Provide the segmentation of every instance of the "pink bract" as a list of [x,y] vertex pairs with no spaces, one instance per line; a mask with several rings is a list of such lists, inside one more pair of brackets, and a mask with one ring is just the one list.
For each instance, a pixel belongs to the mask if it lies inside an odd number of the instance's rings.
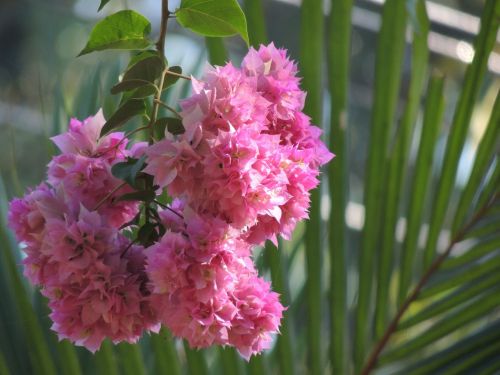
[[[308,217],[311,190],[319,185],[320,168],[333,157],[321,140],[321,130],[311,124],[309,117],[302,112],[306,95],[301,89],[296,65],[285,52],[272,44],[248,51],[241,68],[228,64],[210,69],[202,80],[192,79],[192,95],[181,102],[181,116],[185,132],[176,136],[167,132],[164,139],[155,143],[139,142],[127,148],[129,141],[121,131],[100,137],[105,121],[101,111],[83,121],[72,119],[67,132],[51,138],[62,153],[49,162],[47,181],[10,204],[9,223],[19,241],[23,243],[25,274],[49,300],[52,328],[60,337],[95,352],[106,337],[113,341],[135,343],[145,331],[157,332],[162,322],[176,336],[187,340],[192,347],[202,348],[215,344],[233,346],[246,360],[270,347],[285,310],[269,283],[259,276],[252,259],[252,246],[271,240],[277,244],[277,236],[289,238],[298,222]],[[146,180],[159,197],[164,188],[173,200],[168,205],[149,199],[143,214],[137,201],[120,200],[123,195],[137,190],[112,174],[115,164],[144,157],[146,164],[134,185]],[[143,228],[153,228],[151,237],[141,235]]]
[[192,80],[193,95],[181,103],[185,133],[176,137],[170,136],[145,150],[148,165],[145,171],[153,175],[159,187],[166,187],[170,195],[184,199],[193,210],[221,217],[230,225],[246,232],[246,240],[259,245],[269,238],[275,242],[277,234],[289,238],[297,222],[307,217],[309,202],[309,192],[318,185],[319,168],[333,157],[321,140],[321,130],[310,124],[310,119],[302,112],[305,94],[300,88],[296,65],[286,55],[286,51],[271,45],[260,47],[258,51],[251,49],[243,61],[241,70],[230,64],[209,70],[202,81]]

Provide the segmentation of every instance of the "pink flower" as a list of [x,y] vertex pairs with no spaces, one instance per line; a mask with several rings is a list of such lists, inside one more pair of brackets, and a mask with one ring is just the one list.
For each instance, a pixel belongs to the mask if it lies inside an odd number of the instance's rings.
[[[214,344],[234,346],[246,359],[270,347],[273,335],[278,333],[284,308],[268,282],[259,277],[251,257],[252,246],[270,240],[276,242],[278,234],[288,239],[298,221],[307,218],[311,191],[319,185],[319,169],[333,157],[321,140],[321,130],[310,123],[310,118],[302,112],[305,94],[300,88],[296,64],[287,58],[286,51],[271,45],[249,50],[240,70],[231,64],[210,69],[201,81],[192,78],[193,95],[181,103],[184,133],[179,135],[166,134],[165,139],[150,145],[145,142],[136,143],[128,150],[125,134],[117,132],[99,137],[105,122],[102,111],[83,121],[72,119],[67,132],[52,138],[62,153],[52,159],[48,167],[48,184],[42,184],[24,197],[10,202],[9,224],[25,247],[25,274],[48,297],[53,327],[60,339],[65,338],[94,352],[106,337],[115,342],[136,342],[144,331],[158,331],[160,321],[194,347],[206,347]],[[112,166],[129,158],[140,158],[146,156],[145,173],[151,175],[158,192],[165,187],[173,201],[158,212],[152,211],[150,203],[145,215],[148,224],[154,224],[161,237],[146,249],[128,239],[140,212],[138,202],[119,201],[120,196],[134,190],[112,175]]]
[[299,87],[299,78],[296,77],[297,71],[297,67],[295,63],[289,60],[284,49],[277,49],[272,42],[267,46],[261,45],[258,51],[251,48],[242,63],[242,69],[245,74],[250,77],[255,77],[257,81],[257,90],[262,93],[263,97],[272,104],[269,118],[275,119],[292,120],[296,111],[302,111],[305,99],[305,94]]
[[152,299],[161,320],[176,336],[183,337],[194,347],[205,347],[214,344],[226,344],[229,322],[235,314],[235,309],[230,300],[228,294],[236,280],[238,275],[229,270],[231,259],[223,254],[214,255],[208,262],[199,262],[189,255],[192,246],[189,240],[182,234],[167,232],[160,242],[147,250],[148,262],[146,267],[153,291]]
[[25,276],[35,285],[40,285],[46,272],[48,257],[41,253],[41,248],[45,239],[46,229],[46,224],[48,220],[63,220],[65,215],[70,212],[70,208],[66,206],[63,195],[57,193],[44,184],[42,184],[31,191],[22,199],[14,199],[10,204],[8,217],[9,225],[15,233],[18,240],[26,245],[23,250],[27,256],[23,259]]
[[15,233],[18,240],[29,244],[40,244],[45,231],[45,224],[47,219],[52,218],[63,218],[67,210],[66,205],[62,196],[51,189],[46,184],[42,184],[30,191],[22,198],[16,198],[10,202],[8,217],[9,225]]
[[[143,172],[153,175],[155,183],[162,187],[173,184],[171,190],[181,189],[192,180],[192,176],[196,175],[196,169],[200,156],[196,153],[188,142],[184,141],[173,141],[169,139],[165,139],[150,146],[145,152],[148,157],[147,162],[147,166]],[[177,193],[182,195],[182,190]]]
[[99,139],[101,130],[106,122],[101,109],[95,116],[88,118],[82,122],[76,119],[71,119],[68,132],[52,137],[52,140],[62,152],[64,154],[78,154],[83,156],[94,157],[100,156],[109,159],[123,158],[127,141],[124,137],[124,133],[119,132],[111,133]]
[[58,285],[80,279],[97,260],[103,258],[106,254],[115,250],[117,235],[117,231],[106,224],[97,212],[89,212],[82,206],[77,217],[66,216],[65,220],[49,219],[46,224],[46,232],[41,248],[41,253],[48,258],[48,262],[54,267],[56,272],[46,273],[43,285]]
[[318,185],[319,168],[333,157],[320,139],[321,130],[311,125],[310,120],[302,111],[305,94],[300,88],[296,65],[286,57],[286,51],[277,49],[271,44],[256,51],[252,49],[244,59],[242,69],[237,69],[231,64],[211,69],[202,81],[193,80],[193,95],[182,102],[182,114],[185,133],[176,137],[170,137],[146,149],[147,165],[145,172],[154,176],[155,183],[166,188],[170,195],[184,200],[194,211],[218,217],[224,220],[231,226],[244,231],[246,239],[252,243],[261,244],[267,239],[275,241],[278,233],[288,239],[297,222],[307,217],[309,202],[309,192]]
[[[161,320],[174,334],[187,340],[192,347],[205,347],[215,344],[236,346],[246,358],[267,347],[271,339],[271,334],[277,331],[283,308],[279,303],[276,294],[269,291],[269,285],[257,278],[257,274],[250,256],[250,245],[238,237],[239,232],[218,218],[204,215],[198,215],[186,208],[184,212],[187,222],[181,233],[167,232],[159,242],[146,250],[148,259],[146,269],[151,283],[152,299]],[[247,283],[256,285],[253,290]]]
[[[107,196],[115,189],[122,184],[122,181],[114,177],[111,172],[111,165],[108,160],[101,158],[96,158],[88,157],[77,154],[63,154],[53,158],[48,167],[48,180],[51,185],[61,187],[69,200],[79,202],[88,210],[92,210],[99,205],[99,213],[107,218],[110,224],[115,227],[119,227],[123,224],[131,220],[138,212],[138,205],[136,202],[124,201],[116,201],[116,198],[132,190],[129,187],[125,186],[115,192],[112,196]],[[108,197],[106,201],[101,204],[101,199]]]
[[280,303],[278,294],[271,291],[269,283],[256,276],[249,276],[241,279],[232,295],[238,312],[231,322],[231,328],[229,332],[229,341],[230,345],[235,346],[243,357],[248,360],[251,356],[269,348],[272,340],[272,335],[278,333],[281,319],[283,314],[284,308]]
[[68,339],[77,345],[84,346],[94,353],[105,338],[110,338],[115,344],[124,341],[135,344],[145,330],[158,332],[159,328],[155,314],[150,304],[149,293],[146,286],[146,277],[144,273],[144,257],[140,248],[132,246],[123,257],[122,254],[123,249],[117,249],[114,253],[109,253],[94,262],[79,279],[56,287],[49,287],[41,290],[49,299],[49,306],[53,312],[49,315],[53,321],[52,329],[57,332],[60,339]]

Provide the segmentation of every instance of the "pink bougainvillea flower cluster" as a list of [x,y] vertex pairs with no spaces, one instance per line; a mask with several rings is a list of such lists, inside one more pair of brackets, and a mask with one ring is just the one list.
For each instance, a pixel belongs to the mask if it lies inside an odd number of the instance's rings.
[[[145,330],[157,330],[159,326],[154,312],[149,301],[148,280],[144,270],[146,258],[138,245],[128,249],[130,242],[119,230],[120,226],[130,220],[138,213],[139,207],[136,202],[116,202],[112,196],[100,205],[99,201],[122,183],[111,174],[111,165],[127,157],[126,140],[121,132],[98,138],[105,121],[100,111],[97,115],[82,122],[71,120],[68,132],[52,138],[62,153],[50,162],[48,170],[48,181],[29,192],[24,198],[12,200],[10,207],[9,222],[19,241],[23,242],[26,255],[23,261],[26,276],[32,283],[41,287],[41,292],[49,299],[50,315],[53,322],[52,329],[56,331],[61,339],[65,338],[92,351],[97,350],[106,336],[115,342],[136,342]],[[116,196],[124,191],[117,190]]]
[[146,269],[153,287],[152,298],[159,311],[159,318],[177,336],[187,339],[192,347],[205,347],[215,344],[235,346],[246,359],[270,346],[272,338],[271,334],[278,332],[283,309],[277,294],[271,291],[269,283],[259,278],[251,258],[251,244],[244,240],[239,232],[218,217],[199,215],[186,206],[182,212],[184,218],[182,230],[173,229],[168,231],[159,242],[146,250],[148,260]]
[[310,119],[302,112],[306,93],[300,90],[296,65],[288,59],[284,50],[276,49],[272,43],[257,50],[252,49],[244,59],[241,70],[229,63],[223,67],[217,67],[208,72],[203,81],[193,80],[193,95],[181,103],[185,133],[178,137],[169,137],[155,144],[146,151],[148,158],[146,171],[155,176],[155,182],[162,187],[166,187],[170,195],[185,198],[189,206],[196,211],[219,216],[230,225],[241,230],[249,242],[259,245],[269,238],[275,242],[278,234],[288,239],[298,220],[306,218],[309,204],[309,191],[318,185],[319,167],[333,157],[320,139],[321,130],[310,125]]
[[[186,339],[192,347],[202,348],[215,344],[234,346],[246,359],[270,347],[273,335],[278,332],[284,308],[268,282],[259,277],[251,257],[253,246],[276,240],[278,235],[289,238],[297,222],[307,217],[310,191],[318,185],[319,168],[333,157],[320,139],[321,132],[303,112],[305,93],[300,89],[296,65],[286,57],[286,53],[271,44],[249,52],[239,69],[230,64],[211,69],[200,82],[192,78],[193,95],[181,103],[184,133],[174,136],[167,132],[163,140],[151,144],[139,143],[127,148],[128,141],[122,132],[98,137],[105,122],[101,112],[83,122],[72,120],[68,132],[52,138],[62,152],[49,163],[47,181],[10,204],[9,222],[25,250],[25,275],[48,297],[54,329],[59,336],[95,351],[106,336],[115,342],[134,342],[146,331],[156,331],[162,323],[176,336]],[[113,164],[144,155],[146,162],[142,173],[151,175],[159,192],[164,188],[174,200],[154,215],[157,238],[151,243],[131,240],[141,208],[139,204],[117,198],[134,190],[111,174]]]
[[196,348],[214,344],[233,345],[246,358],[270,346],[271,334],[278,331],[283,307],[267,282],[259,278],[250,257],[252,245],[261,244],[268,239],[275,241],[278,234],[288,239],[298,221],[306,217],[309,204],[309,191],[318,185],[319,167],[333,157],[320,140],[320,130],[310,125],[309,119],[302,111],[306,94],[299,87],[296,65],[288,59],[284,50],[276,49],[273,44],[258,50],[251,49],[239,70],[230,63],[210,70],[201,82],[193,79],[193,95],[181,103],[185,133],[176,137],[166,134],[166,138],[148,148],[146,172],[153,175],[156,183],[178,199],[174,203],[182,214],[184,224],[179,225],[171,213],[165,215],[171,229],[161,241],[147,250],[148,262],[147,270],[153,287],[152,296],[161,307],[160,319],[178,336],[185,338]]

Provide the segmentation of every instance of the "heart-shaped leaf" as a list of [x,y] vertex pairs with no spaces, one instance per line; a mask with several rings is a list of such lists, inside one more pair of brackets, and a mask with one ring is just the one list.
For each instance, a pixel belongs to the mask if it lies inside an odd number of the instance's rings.
[[110,117],[101,130],[101,137],[108,133],[112,130],[119,127],[125,123],[133,117],[145,114],[146,106],[144,100],[138,99],[130,99],[120,106],[116,112]]
[[171,134],[176,135],[184,133],[185,130],[181,119],[170,117],[163,117],[165,118],[160,118],[156,120],[155,124],[153,125],[154,129],[154,132],[156,139],[160,140],[165,137],[165,130],[168,130]]
[[177,21],[184,27],[204,36],[223,37],[238,34],[243,38],[248,46],[249,40],[245,15],[236,0],[182,0],[180,8],[176,12]]
[[156,226],[153,223],[147,222],[139,229],[137,236],[139,243],[144,244],[142,245],[148,246],[155,242],[158,238],[158,234],[155,229]]
[[138,88],[147,86],[148,88],[144,93],[143,92],[144,96],[139,96],[135,95],[134,98],[139,98],[150,95],[156,91],[154,84],[145,80],[137,79],[129,80],[119,82],[114,86],[110,89],[111,94],[117,94],[125,91],[129,91],[134,90]]
[[134,49],[142,49],[147,47],[152,43],[146,38],[151,30],[151,24],[143,15],[131,10],[123,10],[107,17],[97,23],[91,32],[89,39],[84,49],[80,52],[79,56],[95,51],[111,49],[123,49],[127,50]]
[[145,156],[139,159],[131,158],[124,162],[117,163],[113,165],[111,171],[113,176],[126,182],[131,186],[136,187],[136,178],[140,171],[144,168],[145,162]]
[[154,54],[139,60],[126,71],[121,81],[110,90],[113,95],[125,91],[129,91],[144,86],[151,86],[146,92],[155,92],[154,82],[161,74],[165,67],[164,60],[156,54]]

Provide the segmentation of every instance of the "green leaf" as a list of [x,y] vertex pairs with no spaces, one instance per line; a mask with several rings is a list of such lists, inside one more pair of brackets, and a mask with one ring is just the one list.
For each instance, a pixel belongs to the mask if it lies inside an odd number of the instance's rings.
[[491,272],[498,272],[500,269],[500,256],[489,259],[489,260],[482,264],[478,264],[466,268],[460,272],[455,273],[448,277],[442,278],[431,283],[425,288],[422,291],[419,295],[418,299],[421,300],[431,297],[448,290],[462,285],[466,282],[477,279]]
[[490,357],[497,358],[498,360],[498,354],[500,351],[500,342],[495,342],[487,348],[482,348],[478,350],[474,350],[471,354],[470,352],[451,365],[447,366],[445,369],[448,375],[459,375],[469,373],[477,374],[478,373],[475,369],[478,364],[481,366],[484,362],[484,361]]
[[19,314],[23,322],[23,327],[27,336],[29,336],[27,351],[32,362],[32,366],[36,374],[56,374],[55,365],[46,342],[45,342],[42,330],[38,319],[29,300],[29,296],[24,287],[23,281],[19,275],[13,253],[14,249],[7,245],[11,242],[7,238],[6,228],[2,220],[0,220],[0,241],[5,247],[0,253],[2,260],[6,265],[7,275],[11,282],[16,298],[15,303]]
[[119,197],[117,201],[139,201],[150,202],[154,200],[156,196],[156,195],[155,191],[149,190],[141,190],[143,191],[138,191],[130,193],[125,194]]
[[[271,271],[271,278],[274,291],[280,294],[280,300],[282,304],[286,306],[290,304],[290,300],[287,280],[285,277],[284,260],[285,254],[281,239],[280,238],[278,249],[268,240],[264,249],[267,262]],[[294,355],[292,342],[290,334],[290,328],[292,321],[290,312],[284,312],[285,317],[282,322],[280,329],[280,334],[277,338],[277,345],[279,368],[279,373],[285,375],[294,374],[293,361]]]
[[165,65],[169,64],[166,60],[166,58],[161,56],[157,50],[149,49],[148,50],[142,51],[139,52],[132,55],[127,65],[126,71],[127,70],[128,70],[141,61],[148,58],[153,57],[157,57],[163,59]]
[[454,340],[452,345],[429,356],[421,359],[407,367],[397,372],[397,374],[402,375],[410,374],[413,375],[426,375],[439,373],[438,370],[455,361],[458,361],[469,353],[489,347],[494,343],[498,343],[500,338],[500,322],[496,321],[486,327],[482,328],[458,341]]
[[154,374],[158,374],[181,375],[181,370],[174,340],[169,332],[166,328],[162,327],[158,334],[151,333],[151,342],[154,354],[155,368]]
[[486,69],[489,55],[495,44],[500,20],[500,2],[492,0],[486,2],[482,15],[480,31],[475,41],[474,47],[475,51],[473,61],[467,68],[462,90],[456,107],[446,148],[436,195],[433,201],[433,212],[430,223],[424,255],[424,267],[429,266],[435,257],[438,238],[444,222],[449,202],[454,185],[457,172],[459,159],[464,145],[474,105],[479,93]]
[[156,139],[163,139],[165,136],[165,131],[168,130],[171,134],[176,135],[182,134],[185,130],[181,119],[177,118],[167,117],[159,118],[155,123],[153,127],[154,129]]
[[150,82],[154,82],[158,78],[159,78],[166,65],[165,59],[157,54],[152,54],[149,50],[147,54],[141,54],[142,58],[129,66],[122,79],[122,81],[132,80],[137,79],[141,79]]
[[141,351],[140,346],[126,343],[122,343],[116,346],[119,354],[118,359],[121,366],[122,372],[120,372],[124,375],[146,375],[146,370],[144,366],[144,362]]
[[245,0],[244,5],[245,13],[248,25],[250,44],[257,49],[260,44],[266,44],[268,40],[267,35],[265,23],[265,15],[263,7],[262,0]]
[[145,155],[139,159],[129,158],[127,161],[114,164],[111,170],[113,176],[126,182],[130,185],[134,187],[136,186],[136,179],[139,172],[144,168],[145,164]]
[[455,257],[450,257],[443,262],[441,266],[441,269],[445,270],[462,266],[468,265],[482,257],[500,249],[500,238],[494,238],[493,240],[485,241],[481,242],[463,254]]
[[165,90],[175,84],[180,78],[179,76],[173,74],[169,74],[169,72],[172,72],[176,74],[182,74],[182,68],[179,66],[172,66],[168,68],[168,70],[165,79],[164,78],[163,90]]
[[7,363],[1,350],[0,352],[0,375],[10,375],[10,372],[7,366]]
[[113,346],[108,338],[102,342],[100,349],[96,353],[94,357],[95,365],[98,375],[119,375],[119,372]]
[[99,11],[101,11],[104,7],[110,0],[101,0],[98,10]]
[[333,374],[346,374],[348,359],[348,341],[347,282],[347,230],[345,220],[345,215],[348,197],[348,159],[347,134],[349,126],[348,121],[348,91],[349,81],[352,20],[351,22],[352,0],[331,1],[330,17],[328,21],[328,58],[329,88],[331,96],[330,112],[331,116],[331,125],[329,149],[336,154],[335,158],[328,166],[328,176],[330,197],[332,202],[328,228],[330,239],[336,239],[329,242],[329,254],[331,267],[330,274],[330,357]]
[[101,137],[105,135],[111,131],[121,126],[134,117],[138,115],[144,115],[146,112],[146,106],[144,100],[134,98],[127,101],[119,107],[115,113],[109,118],[103,127],[100,135]]
[[[309,212],[310,220],[306,223],[305,240],[306,297],[307,305],[306,319],[307,325],[307,352],[308,370],[311,375],[323,374],[324,370],[322,343],[325,335],[322,328],[323,304],[323,287],[322,283],[323,271],[323,243],[321,235],[320,200],[320,193],[318,188],[311,192],[311,202]],[[321,124],[323,95],[322,60],[324,56],[324,17],[322,0],[303,0],[301,9],[300,42],[300,56],[299,65],[303,76],[302,87],[307,93],[304,111],[312,120],[316,124]]]
[[432,168],[434,157],[434,149],[444,113],[444,97],[443,93],[444,85],[444,77],[438,74],[434,74],[431,79],[428,87],[423,121],[417,158],[414,175],[411,179],[410,188],[410,197],[408,201],[407,214],[407,229],[403,243],[400,265],[398,299],[400,304],[405,299],[412,280],[414,272],[415,256],[417,251],[418,239],[422,223],[424,211],[424,205],[428,192],[429,181],[431,176]]
[[249,361],[248,366],[248,371],[249,375],[259,375],[268,373],[266,370],[266,365],[264,359],[262,355],[258,355],[256,356],[252,356]]
[[223,37],[238,34],[244,39],[247,44],[249,43],[246,20],[244,14],[236,0],[182,0],[180,8],[176,12],[177,21],[184,27],[204,36],[217,37]]
[[491,173],[487,173],[489,178],[486,183],[484,187],[480,193],[476,205],[478,207],[483,207],[487,202],[491,200],[492,196],[496,193],[499,194],[500,190],[499,191],[500,185],[500,158],[497,157],[493,167]]
[[138,61],[127,70],[123,76],[122,80],[111,89],[111,93],[114,94],[135,89],[144,86],[152,86],[147,89],[152,93],[156,92],[154,81],[159,78],[162,72],[165,68],[164,60],[156,54],[145,58]]
[[107,17],[97,23],[91,32],[89,39],[84,49],[80,52],[79,56],[96,51],[112,49],[131,50],[147,48],[152,43],[146,38],[151,30],[151,24],[143,15],[131,10],[123,10]]
[[186,356],[188,368],[188,373],[191,375],[208,375],[208,369],[206,361],[202,351],[198,349],[191,349],[188,344],[184,339],[184,348]]
[[373,313],[372,296],[375,255],[378,249],[383,220],[382,218],[384,194],[388,168],[386,164],[387,160],[389,140],[393,127],[396,105],[398,98],[405,44],[406,16],[405,2],[400,0],[387,0],[384,4],[382,12],[382,24],[377,44],[375,74],[375,86],[369,149],[367,160],[364,197],[365,211],[365,219],[362,242],[359,258],[359,282],[358,303],[356,309],[354,347],[355,372],[358,373],[365,359],[367,347],[371,345],[372,319]]
[[129,80],[120,82],[114,86],[110,90],[111,94],[117,94],[125,91],[129,91],[134,90],[141,87],[146,90],[136,90],[130,98],[138,99],[152,95],[156,92],[156,86],[152,83],[145,80],[136,79]]
[[465,235],[464,239],[475,238],[486,238],[490,237],[490,236],[498,233],[498,229],[500,226],[499,220],[493,220],[490,222],[488,222],[471,230]]
[[138,242],[146,246],[151,244],[155,241],[154,240],[158,238],[158,234],[155,230],[155,226],[153,223],[147,222],[142,226],[140,227],[137,236]]
[[497,290],[491,290],[483,295],[471,306],[466,306],[448,315],[436,323],[430,328],[424,331],[416,337],[395,347],[383,355],[380,359],[380,363],[385,364],[404,358],[410,354],[425,347],[456,330],[462,328],[467,324],[474,321],[479,318],[483,317],[496,308],[500,307],[500,303]]
[[82,373],[80,365],[74,344],[66,340],[64,340],[57,343],[57,350],[59,362],[63,373],[68,374],[81,375]]
[[395,144],[389,158],[389,170],[386,183],[386,189],[381,250],[379,258],[377,293],[375,319],[376,336],[381,337],[387,325],[389,309],[389,295],[391,278],[395,254],[395,236],[397,220],[399,216],[400,201],[402,197],[404,181],[407,168],[407,161],[410,149],[414,127],[418,111],[425,80],[421,78],[426,76],[429,53],[427,44],[428,40],[429,24],[424,1],[419,0],[411,7],[416,11],[415,15],[420,21],[420,27],[413,31],[413,38],[411,64],[411,77],[407,103],[402,118],[400,126],[397,130]]
[[421,1],[419,0],[406,0],[406,4],[407,12],[409,16],[409,20],[415,33],[419,33],[421,32],[421,28],[424,27],[424,28],[428,27],[428,22],[424,25],[423,26],[422,21],[419,15],[419,9]]
[[240,364],[239,355],[235,349],[231,347],[219,347],[218,350],[220,361],[222,365],[224,375],[240,375]]
[[461,196],[455,212],[452,228],[452,233],[456,233],[464,220],[483,177],[487,171],[492,154],[498,152],[498,148],[500,136],[500,91],[496,98],[488,125],[479,145],[470,177],[466,186]]
[[433,318],[442,313],[447,312],[459,305],[463,303],[475,303],[473,299],[481,293],[492,288],[496,288],[500,283],[500,274],[493,272],[482,279],[466,284],[443,298],[438,299],[428,306],[414,315],[403,320],[402,320],[398,326],[398,330],[406,329],[429,319]]
[[475,374],[476,375],[498,375],[498,371],[500,370],[500,360],[498,357],[497,353],[494,353],[492,357],[485,360],[482,365],[477,368]]
[[206,37],[205,40],[205,44],[207,48],[209,57],[210,64],[215,65],[222,66],[227,62],[228,58],[228,54],[226,49],[222,38]]

